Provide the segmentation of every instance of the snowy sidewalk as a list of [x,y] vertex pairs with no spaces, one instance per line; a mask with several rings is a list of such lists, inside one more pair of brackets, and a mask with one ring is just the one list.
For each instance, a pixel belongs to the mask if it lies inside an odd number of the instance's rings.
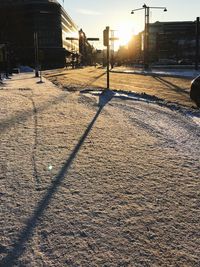
[[200,75],[200,70],[188,69],[167,68],[163,68],[162,66],[159,68],[151,67],[153,68],[148,71],[146,71],[141,68],[137,68],[121,67],[116,67],[110,71],[113,71],[111,72],[124,73],[134,74],[149,75],[155,75],[175,77],[185,78],[189,78],[192,79]]
[[129,97],[108,91],[101,94],[92,91],[84,92],[71,92],[63,91],[45,79],[43,83],[36,83],[40,79],[33,78],[33,74],[20,74],[7,81],[0,91],[0,132],[1,138],[0,157],[0,225],[0,266],[26,266],[30,267],[41,266],[71,267],[110,266],[114,267],[121,266],[200,266],[199,241],[199,223],[200,219],[199,202],[199,148],[200,128],[191,116],[157,103]]

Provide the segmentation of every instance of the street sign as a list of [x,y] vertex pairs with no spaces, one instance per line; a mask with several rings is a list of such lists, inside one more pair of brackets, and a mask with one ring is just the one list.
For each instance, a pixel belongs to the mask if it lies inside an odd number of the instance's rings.
[[87,38],[88,41],[99,41],[99,38]]
[[64,39],[68,40],[72,40],[70,41],[75,40],[79,40],[79,38],[75,37],[67,37]]
[[[64,38],[67,40],[71,40],[71,41],[75,40],[79,40],[79,38],[77,37],[68,37]],[[99,41],[99,38],[85,38],[89,41]]]
[[116,41],[120,39],[117,37],[112,37],[110,38],[109,39],[109,40],[114,41]]
[[103,42],[104,46],[109,46],[109,27],[105,27],[107,28],[103,31]]

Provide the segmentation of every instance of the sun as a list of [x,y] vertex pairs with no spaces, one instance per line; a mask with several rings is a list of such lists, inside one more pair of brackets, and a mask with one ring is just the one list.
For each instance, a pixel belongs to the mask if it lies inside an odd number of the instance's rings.
[[117,31],[117,35],[119,39],[119,45],[127,45],[130,40],[132,35],[131,31],[126,28],[126,29],[121,28]]
[[116,31],[115,35],[119,38],[118,43],[119,46],[122,46],[127,45],[134,33],[134,31],[133,26],[128,23],[122,23],[116,27]]

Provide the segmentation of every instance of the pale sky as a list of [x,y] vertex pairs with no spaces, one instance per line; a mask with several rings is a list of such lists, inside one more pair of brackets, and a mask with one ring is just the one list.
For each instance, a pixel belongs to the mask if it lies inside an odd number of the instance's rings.
[[[64,8],[76,24],[86,33],[87,37],[97,37],[102,39],[103,31],[106,26],[110,26],[111,30],[120,30],[120,35],[124,35],[124,40],[126,35],[132,33],[136,33],[143,30],[144,26],[144,10],[137,11],[134,15],[130,14],[132,9],[141,8],[144,3],[148,6],[153,7],[166,7],[168,11],[164,12],[160,9],[150,9],[150,22],[161,21],[192,21],[196,20],[196,17],[200,16],[200,0],[192,0],[188,1],[184,0],[154,0],[150,1],[116,0],[102,0],[98,1],[90,0],[64,0]],[[58,1],[63,5],[63,0]]]

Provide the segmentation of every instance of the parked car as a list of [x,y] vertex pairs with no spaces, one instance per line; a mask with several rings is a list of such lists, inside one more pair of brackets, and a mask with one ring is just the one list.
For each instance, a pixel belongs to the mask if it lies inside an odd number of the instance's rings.
[[200,109],[200,75],[196,77],[191,83],[190,98],[196,103],[197,107],[199,107]]
[[192,60],[188,59],[180,59],[179,61],[178,59],[178,64],[181,65],[192,65],[193,64]]
[[159,65],[176,65],[177,63],[177,61],[173,59],[158,59],[160,60],[156,63]]

